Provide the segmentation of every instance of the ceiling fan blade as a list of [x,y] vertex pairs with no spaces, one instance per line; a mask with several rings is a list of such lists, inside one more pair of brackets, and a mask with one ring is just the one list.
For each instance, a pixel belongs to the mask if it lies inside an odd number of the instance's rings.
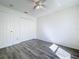
[[45,7],[45,5],[43,3],[41,6]]
[[47,0],[31,0],[34,2],[39,2],[43,3]]
[[37,6],[34,6],[33,9],[36,9]]

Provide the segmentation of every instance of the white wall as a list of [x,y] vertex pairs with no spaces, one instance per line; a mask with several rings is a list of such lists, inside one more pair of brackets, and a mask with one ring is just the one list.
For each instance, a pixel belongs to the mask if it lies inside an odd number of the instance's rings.
[[20,42],[32,39],[36,38],[36,19],[28,15],[23,14],[17,11],[12,10],[8,8],[4,7],[0,5],[0,48],[12,45]]
[[76,6],[62,10],[58,11],[57,12],[46,15],[39,18],[38,19],[38,37],[39,39],[47,41],[52,42],[66,46],[74,48],[79,49],[79,6]]

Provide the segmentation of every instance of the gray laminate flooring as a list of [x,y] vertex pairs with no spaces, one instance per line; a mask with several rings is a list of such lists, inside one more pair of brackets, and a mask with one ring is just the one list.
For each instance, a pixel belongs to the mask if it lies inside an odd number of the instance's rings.
[[48,47],[49,46],[52,44],[50,43],[39,40],[33,39],[34,40],[27,41],[17,44],[13,46],[8,47],[1,49],[0,50],[0,59],[61,59],[51,51]]
[[67,47],[66,46],[58,45],[58,46],[66,51],[71,54],[71,59],[79,59],[79,50]]

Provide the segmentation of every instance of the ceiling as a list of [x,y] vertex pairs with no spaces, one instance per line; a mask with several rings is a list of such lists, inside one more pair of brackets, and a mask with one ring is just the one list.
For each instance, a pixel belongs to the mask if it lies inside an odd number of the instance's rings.
[[36,10],[33,9],[33,4],[32,0],[0,0],[0,4],[6,6],[6,7],[10,7],[11,8],[19,11],[27,14],[35,17],[38,17],[49,13],[54,12],[58,10],[59,10],[70,7],[71,6],[78,5],[79,4],[79,0],[45,0],[47,1],[43,4],[45,4],[45,8],[40,9]]

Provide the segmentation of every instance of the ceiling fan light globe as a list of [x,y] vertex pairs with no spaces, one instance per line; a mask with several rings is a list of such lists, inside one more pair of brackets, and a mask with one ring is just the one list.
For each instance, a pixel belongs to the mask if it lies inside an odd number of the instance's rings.
[[38,6],[34,9],[40,9],[40,6]]
[[39,9],[43,8],[43,6],[38,6],[34,9]]

